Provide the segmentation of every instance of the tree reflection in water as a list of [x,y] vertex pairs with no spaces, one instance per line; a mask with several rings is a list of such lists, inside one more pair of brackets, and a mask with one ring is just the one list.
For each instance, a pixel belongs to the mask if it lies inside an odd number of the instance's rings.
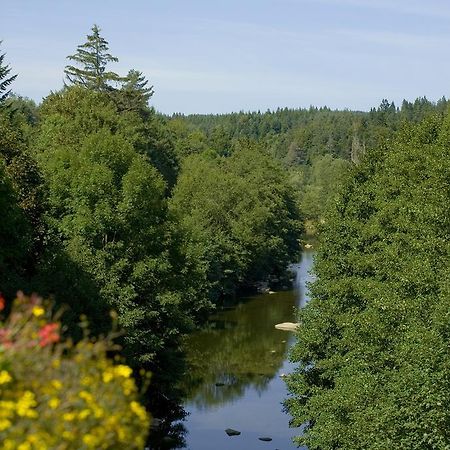
[[207,327],[189,336],[185,341],[186,364],[189,368],[180,385],[187,402],[200,409],[206,409],[219,406],[242,397],[250,386],[261,394],[280,368],[285,358],[291,333],[275,329],[275,324],[293,320],[296,299],[292,292],[280,292],[241,300],[236,306],[219,312],[210,318]]

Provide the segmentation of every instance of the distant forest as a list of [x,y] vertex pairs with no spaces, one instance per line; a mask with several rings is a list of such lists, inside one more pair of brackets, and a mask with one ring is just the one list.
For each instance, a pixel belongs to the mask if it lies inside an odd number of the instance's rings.
[[168,126],[174,134],[177,153],[184,156],[189,154],[200,153],[213,149],[225,156],[232,153],[234,144],[240,140],[248,140],[260,143],[268,154],[280,162],[289,174],[290,181],[298,197],[299,204],[304,218],[317,222],[324,214],[326,203],[335,190],[351,162],[357,164],[367,149],[376,148],[393,137],[395,133],[408,123],[418,123],[431,114],[444,114],[448,108],[449,102],[444,96],[435,103],[424,97],[420,97],[412,102],[404,100],[400,108],[385,98],[378,107],[374,107],[368,112],[341,110],[332,110],[326,107],[316,107],[293,109],[279,108],[275,111],[257,112],[244,112],[224,114],[190,115],[175,114],[168,118]]

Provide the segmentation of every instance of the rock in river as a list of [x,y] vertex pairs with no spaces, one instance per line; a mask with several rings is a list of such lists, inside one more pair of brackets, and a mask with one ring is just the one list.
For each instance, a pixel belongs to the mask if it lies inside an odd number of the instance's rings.
[[259,437],[258,439],[262,441],[268,442],[272,441],[272,438],[268,437]]
[[226,432],[228,436],[236,436],[241,434],[241,432],[230,428],[228,428],[224,431]]
[[298,323],[286,322],[278,324],[275,325],[276,330],[277,329],[287,331],[296,331],[299,325]]

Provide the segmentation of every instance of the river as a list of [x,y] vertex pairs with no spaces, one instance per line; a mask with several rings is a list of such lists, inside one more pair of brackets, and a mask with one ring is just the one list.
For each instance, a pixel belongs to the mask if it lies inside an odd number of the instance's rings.
[[[289,428],[289,415],[283,411],[282,402],[288,395],[282,375],[293,371],[293,365],[288,360],[289,347],[294,343],[294,333],[275,329],[277,323],[295,321],[295,309],[304,305],[308,300],[308,291],[306,283],[312,279],[311,271],[313,260],[313,252],[305,250],[299,263],[292,266],[296,274],[293,290],[244,298],[231,307],[223,309],[211,317],[205,328],[190,335],[185,344],[186,361],[189,369],[181,385],[184,396],[183,408],[188,413],[183,423],[185,430],[185,448],[192,450],[223,450],[292,449],[297,448],[292,442],[292,437],[300,433],[299,429]],[[239,436],[228,436],[224,431],[228,428],[240,431]],[[269,437],[272,441],[260,441],[259,437]]]

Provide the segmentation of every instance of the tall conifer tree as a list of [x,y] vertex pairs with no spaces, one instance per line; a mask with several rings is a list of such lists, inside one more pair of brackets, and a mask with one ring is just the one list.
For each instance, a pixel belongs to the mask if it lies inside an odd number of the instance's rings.
[[65,68],[65,74],[67,79],[70,84],[80,85],[84,87],[98,91],[107,91],[112,89],[111,83],[120,81],[122,79],[115,72],[107,71],[107,64],[111,62],[119,62],[117,58],[108,53],[109,48],[108,43],[100,34],[100,29],[96,24],[92,28],[92,34],[87,36],[87,42],[77,47],[77,52],[73,55],[66,57],[70,60],[75,62],[79,67],[68,65]]
[[[10,66],[4,63],[5,53],[0,54],[0,106],[6,99],[11,91],[7,90],[11,83],[16,79],[17,75],[9,76],[11,70]],[[2,41],[0,41],[1,46]]]

